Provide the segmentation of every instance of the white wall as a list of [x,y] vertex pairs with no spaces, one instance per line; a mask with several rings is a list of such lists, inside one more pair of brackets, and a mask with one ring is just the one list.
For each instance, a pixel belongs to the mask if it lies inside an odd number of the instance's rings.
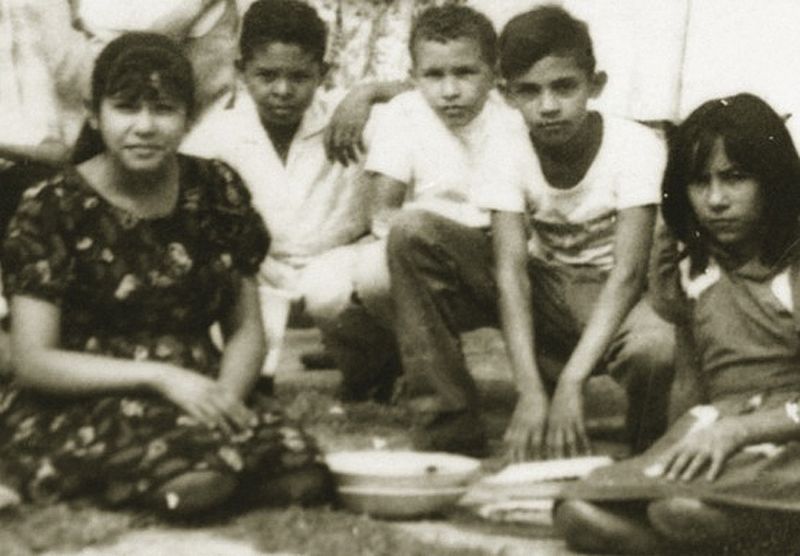
[[486,12],[499,28],[514,14],[539,4],[559,4],[589,24],[595,44],[599,67],[609,73],[609,84],[598,105],[604,109],[632,117],[647,119],[675,119],[683,117],[705,100],[746,90],[761,95],[781,112],[800,113],[800,0],[558,0],[551,2],[536,0],[471,0],[471,5]]

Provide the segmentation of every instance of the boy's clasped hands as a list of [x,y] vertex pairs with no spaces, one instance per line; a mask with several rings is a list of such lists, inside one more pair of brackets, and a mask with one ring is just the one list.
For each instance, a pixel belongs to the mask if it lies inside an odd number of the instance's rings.
[[533,393],[529,392],[520,394],[516,407],[504,436],[507,447],[507,458],[516,462],[532,459],[546,459],[572,457],[590,454],[592,449],[585,427],[582,384],[573,384],[561,380],[551,400],[545,393]]

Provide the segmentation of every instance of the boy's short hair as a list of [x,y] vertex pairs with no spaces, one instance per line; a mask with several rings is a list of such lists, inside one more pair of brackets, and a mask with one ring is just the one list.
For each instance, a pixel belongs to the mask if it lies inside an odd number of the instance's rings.
[[590,75],[594,74],[596,65],[592,41],[587,24],[575,18],[564,9],[554,5],[545,5],[515,16],[506,25],[500,34],[499,43],[500,73],[506,79],[514,78],[524,73],[540,60],[551,55],[567,55],[573,57],[577,65]]
[[426,40],[443,43],[454,40],[467,38],[477,40],[480,48],[482,58],[490,67],[494,68],[497,57],[497,34],[491,22],[484,14],[466,6],[449,4],[449,5],[430,7],[417,16],[412,25],[409,43],[409,48],[413,62],[416,63],[415,56],[415,47],[418,42]]
[[328,28],[313,7],[298,0],[256,0],[244,14],[239,42],[240,55],[243,62],[248,61],[252,56],[254,49],[265,44],[276,42],[298,45],[313,56],[317,62],[323,63],[326,49]]

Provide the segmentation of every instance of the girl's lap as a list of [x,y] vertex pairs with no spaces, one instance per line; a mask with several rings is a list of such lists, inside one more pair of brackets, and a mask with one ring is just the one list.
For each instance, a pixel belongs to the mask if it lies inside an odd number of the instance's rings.
[[197,423],[169,402],[153,396],[107,396],[93,400],[61,401],[22,392],[10,395],[7,390],[0,398],[0,405],[5,399],[7,407],[0,406],[0,450],[4,471],[30,497],[36,499],[55,499],[80,494],[93,494],[111,504],[117,504],[145,497],[169,480],[187,471],[208,470],[234,475],[244,480],[252,477],[277,476],[309,466],[316,461],[318,452],[313,440],[282,415],[275,402],[267,398],[260,398],[252,405],[258,417],[257,424],[232,436]]
[[753,396],[739,396],[723,400],[713,406],[701,406],[702,410],[689,412],[677,420],[662,438],[641,455],[618,462],[610,466],[598,469],[583,480],[576,482],[565,489],[564,498],[579,499],[601,503],[652,501],[673,498],[699,499],[709,503],[767,511],[800,512],[800,487],[795,479],[800,473],[800,442],[790,442],[778,444],[765,443],[746,447],[733,454],[725,463],[721,473],[714,481],[708,481],[702,472],[692,480],[669,480],[656,472],[669,449],[708,416],[709,410],[717,412],[719,418],[751,411],[768,410],[798,397],[794,390],[764,394],[756,397],[761,405],[754,408]]

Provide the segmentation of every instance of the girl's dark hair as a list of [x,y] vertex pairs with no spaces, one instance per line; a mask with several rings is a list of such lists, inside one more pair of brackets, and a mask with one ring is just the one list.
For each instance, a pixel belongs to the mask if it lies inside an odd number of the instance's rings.
[[251,59],[254,50],[260,46],[275,42],[297,45],[310,54],[319,64],[324,62],[327,40],[327,27],[314,8],[298,0],[257,0],[248,8],[243,18],[239,46],[242,62],[246,63]]
[[734,96],[708,101],[695,110],[671,135],[668,161],[662,188],[662,211],[666,222],[673,232],[686,246],[695,272],[703,270],[708,262],[708,239],[698,222],[688,197],[688,184],[698,180],[705,173],[715,142],[721,138],[728,159],[743,171],[753,175],[760,185],[765,205],[763,218],[765,227],[760,254],[763,263],[770,266],[778,265],[798,238],[798,217],[800,213],[800,159],[782,118],[763,100],[751,94],[742,93]]
[[[178,100],[186,106],[187,116],[191,118],[196,106],[194,77],[191,64],[174,41],[163,35],[137,32],[124,34],[108,43],[96,59],[92,73],[90,106],[93,112],[98,113],[104,97],[120,95],[135,102],[142,99],[151,100],[164,96]],[[85,124],[75,146],[73,162],[82,162],[104,150],[101,135]]]
[[127,33],[112,41],[105,47],[96,60],[92,74],[91,93],[91,102],[93,110],[97,111],[103,98],[110,95],[123,95],[135,99],[146,98],[150,99],[165,95],[175,98],[185,104],[187,111],[191,114],[195,108],[195,87],[192,66],[177,44],[166,36],[152,33]]

